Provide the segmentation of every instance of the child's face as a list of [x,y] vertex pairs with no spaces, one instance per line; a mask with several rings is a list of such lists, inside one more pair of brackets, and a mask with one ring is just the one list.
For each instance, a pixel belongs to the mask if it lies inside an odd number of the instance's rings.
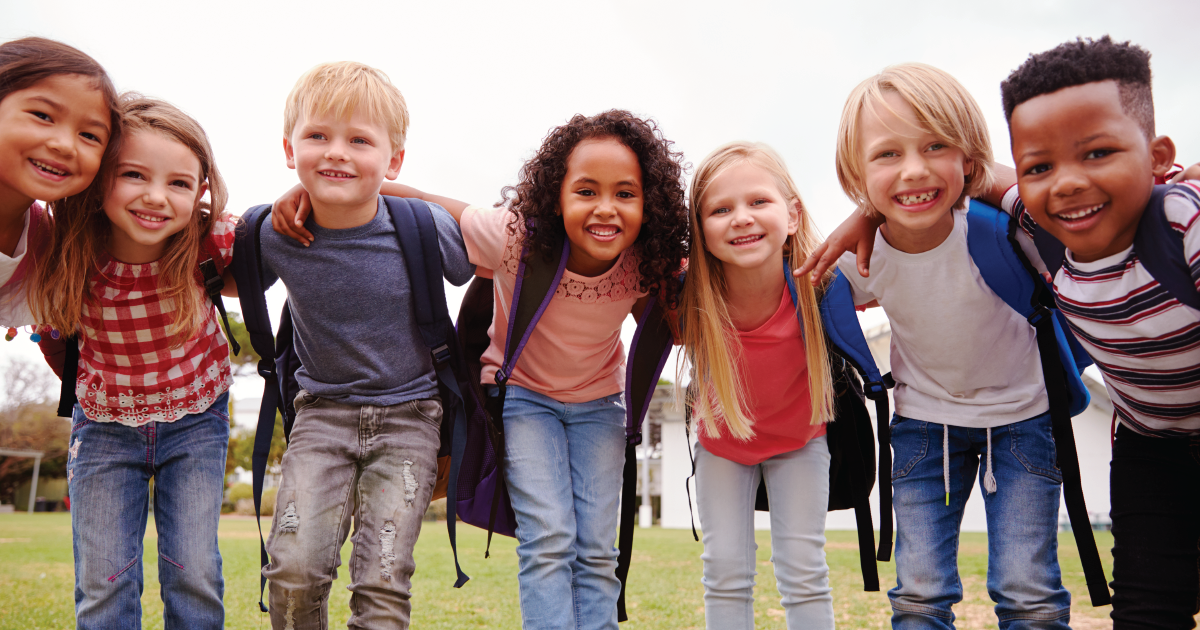
[[95,177],[110,136],[110,111],[101,92],[96,89],[91,78],[80,75],[55,75],[42,80],[30,87],[11,93],[0,102],[0,205],[9,206],[9,200],[25,205],[35,200],[54,201],[82,192]]
[[576,146],[568,158],[567,169],[560,192],[559,207],[571,248],[567,269],[585,276],[601,275],[611,268],[621,253],[635,242],[643,222],[643,194],[640,164],[636,154],[622,143],[612,138],[585,139]]
[[921,124],[912,108],[895,92],[885,92],[886,105],[877,103],[863,108],[859,123],[859,142],[868,197],[872,205],[886,217],[885,234],[892,246],[903,251],[916,252],[932,249],[943,241],[953,227],[952,208],[963,192],[966,176],[974,166],[961,149],[949,145]]
[[746,269],[761,269],[768,265],[778,267],[780,253],[788,237],[797,231],[799,217],[797,207],[784,196],[771,173],[754,164],[746,162],[727,169],[710,182],[700,201],[700,219],[706,249],[725,264]]
[[393,149],[386,125],[356,110],[349,118],[338,118],[331,112],[319,117],[303,116],[297,121],[290,137],[283,140],[288,167],[293,168],[310,197],[315,211],[351,212],[374,209],[383,179],[396,179],[405,154],[402,149]]
[[1036,223],[1064,243],[1076,260],[1087,262],[1113,255],[1131,246],[1137,224],[1152,192],[1155,174],[1164,174],[1174,160],[1174,147],[1166,136],[1149,141],[1136,121],[1123,111],[1116,81],[1103,81],[1069,87],[1030,99],[1015,108],[1009,124],[1021,198]]
[[154,131],[138,131],[128,135],[118,155],[114,178],[104,203],[104,211],[113,228],[108,248],[110,255],[123,262],[137,264],[152,262],[162,257],[170,237],[186,228],[191,220],[195,209],[206,189],[206,185],[201,179],[200,161],[188,147],[165,135]]

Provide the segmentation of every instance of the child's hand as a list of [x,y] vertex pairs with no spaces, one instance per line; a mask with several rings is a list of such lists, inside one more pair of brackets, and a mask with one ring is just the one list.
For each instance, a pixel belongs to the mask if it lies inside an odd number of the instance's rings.
[[1200,180],[1200,162],[1199,162],[1188,167],[1179,173],[1168,182],[1170,183],[1177,183],[1186,180]]
[[810,274],[810,281],[816,287],[827,270],[836,264],[839,257],[846,251],[855,251],[858,271],[861,276],[869,277],[869,265],[877,229],[885,220],[881,214],[874,217],[868,217],[859,212],[855,212],[833,231],[827,240],[816,248],[793,275],[800,278],[805,274]]
[[301,185],[297,184],[274,203],[271,214],[272,227],[278,233],[292,238],[307,247],[313,242],[313,235],[303,225],[311,210],[308,194]]

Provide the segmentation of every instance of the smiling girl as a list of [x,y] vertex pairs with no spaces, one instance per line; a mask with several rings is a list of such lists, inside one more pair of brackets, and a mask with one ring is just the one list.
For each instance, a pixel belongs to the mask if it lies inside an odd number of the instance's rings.
[[27,281],[39,255],[39,246],[49,239],[50,219],[35,199],[55,203],[83,191],[94,180],[103,159],[110,158],[120,134],[116,92],[104,69],[91,57],[65,44],[42,38],[26,38],[0,44],[0,326],[25,326],[35,322],[27,303]]
[[754,628],[754,582],[757,546],[754,541],[754,503],[760,479],[765,479],[769,496],[774,567],[788,628],[829,629],[834,627],[832,600],[824,551],[825,514],[829,499],[829,454],[825,424],[832,416],[833,389],[826,344],[805,342],[824,339],[815,290],[805,282],[788,289],[787,276],[819,242],[817,233],[781,157],[766,145],[738,141],[718,148],[700,164],[690,191],[693,249],[679,311],[681,335],[694,383],[707,383],[708,391],[695,393],[694,414],[699,426],[695,460],[698,509],[703,530],[706,627],[716,630]]
[[221,561],[216,534],[222,496],[229,428],[227,390],[231,382],[228,346],[196,271],[202,256],[230,262],[234,220],[222,212],[227,196],[205,133],[195,121],[167,103],[129,94],[120,100],[126,136],[113,162],[82,195],[68,199],[56,214],[55,237],[48,254],[57,264],[38,268],[30,292],[39,320],[58,330],[79,334],[79,362],[77,385],[67,470],[72,509],[76,586],[76,609],[78,628],[140,628],[140,599],[142,588],[142,546],[152,477],[165,628],[223,628]]

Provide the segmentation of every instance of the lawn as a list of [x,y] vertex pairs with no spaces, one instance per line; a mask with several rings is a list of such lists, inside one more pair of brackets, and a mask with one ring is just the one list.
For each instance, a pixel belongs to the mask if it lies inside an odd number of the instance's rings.
[[[498,536],[493,539],[491,559],[483,559],[485,533],[468,526],[460,527],[460,560],[472,580],[460,590],[453,589],[454,571],[444,523],[428,523],[416,550],[418,570],[413,581],[413,629],[474,628],[515,629],[520,627],[516,574],[515,540]],[[69,513],[0,514],[0,629],[65,629],[74,627],[72,550]],[[693,541],[689,530],[638,529],[628,592],[630,620],[622,630],[704,628],[700,544]],[[238,630],[270,628],[267,617],[257,612],[258,536],[252,519],[223,518],[220,536],[226,582],[227,628]],[[862,593],[854,532],[829,532],[827,552],[832,574],[837,622],[841,628],[888,628],[890,611],[885,593]],[[961,545],[960,568],[967,596],[956,608],[959,629],[996,628],[986,589],[986,537],[982,534],[965,534]],[[1094,609],[1088,604],[1082,574],[1070,533],[1059,537],[1065,585],[1075,594],[1071,627],[1082,630],[1111,627],[1107,607]],[[758,532],[759,571],[755,610],[758,628],[785,628],[784,619],[770,564],[770,533]],[[153,523],[148,528],[144,566],[146,589],[142,599],[145,628],[162,628]],[[331,628],[343,627],[348,615],[348,573],[342,570],[330,601]],[[1097,536],[1109,576],[1111,536],[1101,532]],[[880,563],[882,584],[894,584],[894,565]],[[350,548],[343,548],[343,569]]]

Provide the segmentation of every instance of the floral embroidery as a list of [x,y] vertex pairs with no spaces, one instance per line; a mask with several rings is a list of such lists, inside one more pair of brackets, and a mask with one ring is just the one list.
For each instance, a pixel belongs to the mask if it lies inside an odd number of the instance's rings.
[[[633,296],[640,296],[646,293],[640,289],[639,257],[635,249],[631,248],[622,253],[616,266],[604,275],[594,278],[569,277],[566,272],[555,292],[555,297],[586,304],[602,304],[621,301]],[[503,270],[509,275],[515,276],[519,268],[521,248],[520,238],[516,235],[511,235],[502,260]]]

